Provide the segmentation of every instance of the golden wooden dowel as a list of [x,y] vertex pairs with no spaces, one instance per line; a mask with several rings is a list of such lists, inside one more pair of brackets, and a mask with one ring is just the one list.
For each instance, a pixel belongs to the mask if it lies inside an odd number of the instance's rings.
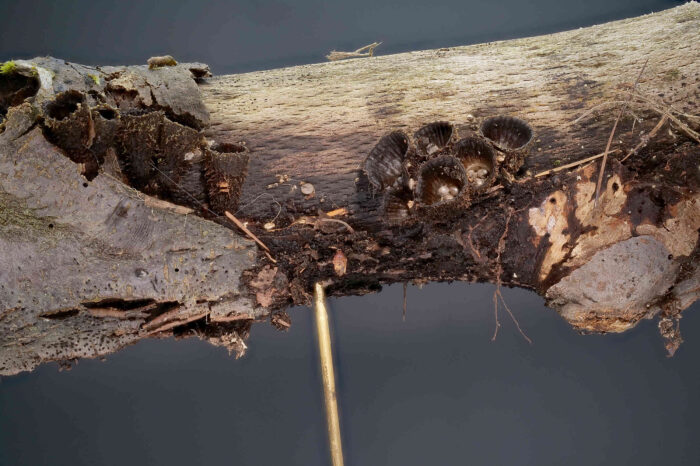
[[314,310],[319,351],[325,407],[331,457],[333,466],[340,466],[344,464],[343,459],[342,444],[340,430],[338,406],[337,400],[329,323],[326,305],[324,288],[319,282],[314,285]]

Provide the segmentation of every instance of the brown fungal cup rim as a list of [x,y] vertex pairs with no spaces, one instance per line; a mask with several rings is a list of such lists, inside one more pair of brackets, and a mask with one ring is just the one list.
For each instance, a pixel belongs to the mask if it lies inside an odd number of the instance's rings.
[[68,119],[77,112],[87,108],[87,98],[82,92],[72,89],[56,94],[51,100],[44,102],[44,112],[47,119],[58,121],[63,121]]
[[[443,150],[446,147],[456,138],[456,130],[455,125],[448,121],[439,120],[425,124],[415,131],[413,135],[416,147],[422,155],[430,156],[432,153]],[[437,148],[437,150],[429,154],[422,146],[422,142],[423,138],[431,139],[431,133],[436,133],[435,128],[440,128],[442,129],[449,128],[449,134],[444,141],[433,142]]]
[[[464,168],[467,175],[467,184],[469,189],[473,192],[483,191],[494,184],[499,167],[497,159],[496,152],[487,139],[479,136],[470,136],[460,139],[455,146],[455,157],[460,161]],[[487,166],[489,172],[482,185],[476,185],[469,180],[467,163],[470,159]],[[475,150],[483,152],[477,154]]]
[[[411,149],[411,143],[407,134],[402,130],[394,130],[382,136],[372,148],[362,163],[362,170],[367,177],[373,187],[378,190],[382,191],[394,185],[401,176],[402,169]],[[395,150],[391,155],[389,145],[399,146],[399,150]],[[381,171],[387,171],[391,168],[391,173],[381,173]],[[383,150],[382,146],[386,146]]]
[[[531,143],[534,140],[535,132],[531,125],[525,120],[516,116],[506,115],[499,115],[487,118],[480,123],[479,132],[480,136],[486,139],[496,148],[504,152],[521,151],[526,149]],[[525,142],[516,147],[506,147],[501,143],[499,138],[490,137],[490,131],[486,130],[487,126],[499,121],[500,121],[503,126],[514,123],[529,133]]]
[[[460,160],[451,155],[443,155],[429,160],[420,167],[416,189],[416,200],[421,206],[434,208],[440,206],[452,203],[468,195],[468,182],[466,172]],[[448,168],[454,172],[446,175],[456,181],[460,184],[458,191],[455,196],[448,199],[438,200],[434,202],[426,202],[424,197],[425,193],[425,171],[438,169],[439,166],[448,164],[451,166]],[[459,179],[457,179],[453,176],[455,172],[458,173]]]

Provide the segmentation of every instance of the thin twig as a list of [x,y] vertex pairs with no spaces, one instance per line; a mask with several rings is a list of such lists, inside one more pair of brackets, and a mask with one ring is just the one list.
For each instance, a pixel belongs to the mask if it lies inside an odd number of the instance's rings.
[[648,134],[643,136],[640,142],[623,157],[619,162],[623,162],[626,160],[632,155],[642,148],[646,146],[651,138],[653,138],[656,134],[666,122],[668,119],[667,115],[664,114],[657,124]]
[[230,220],[237,226],[247,235],[263,248],[267,255],[269,259],[276,263],[277,261],[270,256],[270,249],[256,236],[241,222],[234,215],[227,211],[225,211],[226,217]]
[[690,119],[700,118],[699,117],[692,115],[680,112],[669,105],[662,102],[658,102],[640,93],[631,93],[636,97],[641,99],[647,103],[650,109],[651,109],[662,115],[667,116],[670,120],[681,128],[686,134],[700,144],[700,133],[695,131],[685,124],[677,117],[672,114],[675,113]]
[[368,52],[372,57],[374,49],[382,43],[380,42],[374,42],[371,44],[369,44],[360,48],[355,51],[355,53],[360,53],[366,51],[364,50],[368,50],[367,54]]
[[[665,107],[668,112],[687,119],[695,121],[700,121],[700,115],[695,115],[683,112],[664,102],[639,92],[632,93],[630,90],[623,91],[614,91],[614,92],[635,98],[643,102],[629,102],[630,106],[634,105],[638,106],[642,109],[647,110],[651,109],[663,115]],[[566,125],[570,126],[579,122],[597,111],[607,107],[613,107],[624,104],[625,100],[614,100],[601,103],[592,107],[574,120]]]
[[[372,57],[374,53],[374,49],[382,43],[380,42],[374,42],[358,49],[353,52],[332,51],[325,57],[330,61],[334,61],[352,58]],[[363,51],[367,50],[367,52]]]
[[692,138],[699,142],[700,142],[700,133],[696,132],[686,125],[677,117],[675,115],[691,120],[700,121],[700,115],[694,115],[683,112],[664,102],[638,92],[633,93],[633,96],[645,102],[649,108],[662,115],[667,115],[670,120],[675,123]]
[[658,108],[665,108],[672,113],[682,117],[697,121],[700,121],[700,115],[695,115],[683,112],[671,105],[658,98],[644,94],[638,91],[633,92],[631,91],[621,91],[621,92],[631,94],[635,97],[649,104],[649,107],[658,111]]
[[[631,94],[625,103],[618,113],[617,117],[609,137],[603,157],[596,187],[594,202],[594,208],[596,207],[598,201],[603,178],[609,150],[612,143],[617,126],[631,99]],[[647,65],[649,59],[647,58],[636,79],[632,89],[632,94],[635,91],[641,77]]]
[[[534,176],[535,178],[544,176],[554,172],[562,171],[563,170],[581,165],[585,163],[599,158],[604,156],[605,152],[592,156],[573,162],[551,169],[546,170],[535,175]],[[618,148],[607,152],[611,154],[619,152]]]
[[608,101],[594,106],[585,112],[570,123],[572,125],[577,123],[588,116],[600,109],[606,107],[611,106],[615,106],[626,102],[621,100],[619,101]]
[[[638,145],[627,153],[621,160],[621,162],[625,160],[645,146],[650,140],[660,129],[666,121],[670,121],[689,137],[700,144],[700,133],[695,131],[679,119],[682,118],[692,121],[700,121],[700,116],[690,114],[683,112],[664,102],[652,96],[648,96],[639,92],[625,91],[620,91],[627,95],[629,106],[635,105],[640,107],[645,110],[651,110],[662,116],[656,127],[650,131],[650,133],[642,137]],[[593,107],[571,122],[570,124],[574,124],[598,110],[607,106],[613,106],[625,103],[627,101],[612,101],[602,103]],[[535,176],[540,176],[569,167],[569,165],[546,171]],[[636,122],[638,117],[631,112]],[[634,98],[637,102],[632,102],[628,100]]]
[[229,212],[225,210],[225,215],[245,233],[265,250],[270,252],[270,249],[256,236],[239,220],[235,216]]

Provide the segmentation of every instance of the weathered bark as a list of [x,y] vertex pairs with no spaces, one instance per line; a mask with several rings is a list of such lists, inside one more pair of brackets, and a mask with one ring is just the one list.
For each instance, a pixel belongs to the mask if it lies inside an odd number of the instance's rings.
[[[698,144],[700,77],[700,5],[692,3],[665,12],[559,34],[487,44],[312,65],[208,79],[205,65],[90,68],[47,58],[15,63],[14,71],[0,77],[0,114],[6,115],[0,136],[0,373],[13,374],[46,361],[98,356],[148,336],[197,334],[241,352],[251,321],[273,314],[275,323],[285,322],[278,312],[291,304],[309,304],[313,282],[325,282],[331,295],[376,291],[385,282],[465,280],[531,288],[541,294],[578,330],[600,332],[623,332],[643,318],[659,316],[659,326],[671,354],[680,343],[679,314],[697,298],[700,287],[698,232],[700,225],[700,148]],[[521,169],[507,153],[491,189],[482,190],[462,185],[456,198],[431,205],[418,191],[425,188],[420,171],[459,152],[458,139],[477,134],[484,119],[510,113],[527,121],[535,131]],[[392,165],[362,166],[382,135],[403,130],[408,149],[397,176],[381,176]],[[539,177],[534,175],[603,152],[619,108],[629,97],[629,109],[619,123],[596,207],[594,192],[600,161]],[[430,121],[451,122],[455,127],[448,144],[427,156],[414,132]],[[270,250],[262,251],[225,217],[226,210],[236,215]],[[649,143],[622,162],[621,158],[650,133]],[[648,64],[636,88],[632,85],[648,57]]]

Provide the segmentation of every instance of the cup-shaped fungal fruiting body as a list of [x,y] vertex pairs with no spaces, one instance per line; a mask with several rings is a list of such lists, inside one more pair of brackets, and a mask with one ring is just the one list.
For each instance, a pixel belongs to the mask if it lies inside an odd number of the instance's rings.
[[517,150],[523,149],[531,140],[534,133],[528,123],[518,118],[509,116],[498,116],[485,119],[481,125],[481,131],[482,135],[491,141],[498,148],[504,151]]
[[390,224],[396,225],[404,222],[410,218],[414,203],[412,193],[411,191],[405,188],[388,191],[384,197],[382,217],[385,221]]
[[427,157],[432,155],[438,152],[447,146],[455,135],[454,127],[451,123],[443,121],[437,121],[426,125],[417,130],[414,135],[416,147],[420,155]]
[[496,155],[494,150],[486,140],[479,137],[473,136],[462,139],[458,141],[455,147],[455,155],[463,165],[466,173],[469,191],[473,193],[481,192],[489,187],[493,184],[496,177],[497,167]]
[[114,144],[114,139],[120,123],[119,113],[113,108],[105,104],[92,108],[91,114],[94,126],[94,130],[95,136],[91,147],[91,151],[98,156],[102,155],[106,150]]
[[[87,152],[83,151],[83,156],[88,158],[84,162],[82,173],[89,181],[97,175],[99,168],[104,162],[107,151],[113,147],[115,143],[115,138],[120,125],[119,113],[114,109],[106,105],[102,104],[90,109],[92,121],[94,138],[93,136],[92,143]],[[116,163],[116,157],[111,160]]]
[[151,157],[151,164],[155,166],[156,195],[171,200],[177,203],[199,208],[206,196],[206,189],[204,185],[202,176],[203,166],[203,142],[202,137],[197,130],[163,118],[159,132],[159,141]]
[[402,174],[403,164],[409,149],[409,141],[407,135],[401,131],[394,131],[382,137],[370,152],[363,163],[363,169],[366,174],[369,181],[376,190],[384,190],[394,185]]
[[462,164],[459,160],[454,157],[448,155],[444,155],[439,157],[432,159],[423,164],[420,170],[417,187],[417,199],[422,206],[437,206],[446,204],[466,195],[467,187],[467,180],[466,173]]
[[70,90],[59,94],[45,105],[45,117],[44,124],[48,135],[52,142],[64,150],[71,159],[76,162],[84,162],[92,157],[88,150],[91,146],[95,135],[94,125],[85,95],[75,90]]
[[160,176],[161,180],[163,184],[164,196],[175,203],[191,207],[198,211],[207,200],[208,192],[205,180],[204,160],[205,156],[203,151],[198,149],[185,153],[183,158],[179,162],[171,177]]
[[153,156],[157,151],[159,138],[153,134],[152,128],[160,129],[160,123],[163,117],[157,112],[151,112],[141,115],[122,115],[120,128],[116,135],[115,146],[118,156],[121,169],[128,179],[130,185],[135,188],[150,193],[147,188],[151,185],[156,175],[155,165],[153,161]]
[[530,142],[533,140],[534,132],[528,123],[521,119],[510,116],[497,116],[486,119],[482,123],[480,129],[481,134],[493,143],[503,154],[499,157],[501,166],[509,172],[514,173],[518,171],[524,162]]
[[218,214],[222,214],[226,211],[236,212],[243,183],[247,174],[249,155],[248,149],[242,145],[227,145],[219,148],[228,152],[221,152],[211,149],[205,149],[204,168],[210,207]]
[[20,104],[28,98],[35,96],[40,88],[40,82],[37,71],[35,68],[9,60],[0,66],[0,123],[4,120],[9,108]]

